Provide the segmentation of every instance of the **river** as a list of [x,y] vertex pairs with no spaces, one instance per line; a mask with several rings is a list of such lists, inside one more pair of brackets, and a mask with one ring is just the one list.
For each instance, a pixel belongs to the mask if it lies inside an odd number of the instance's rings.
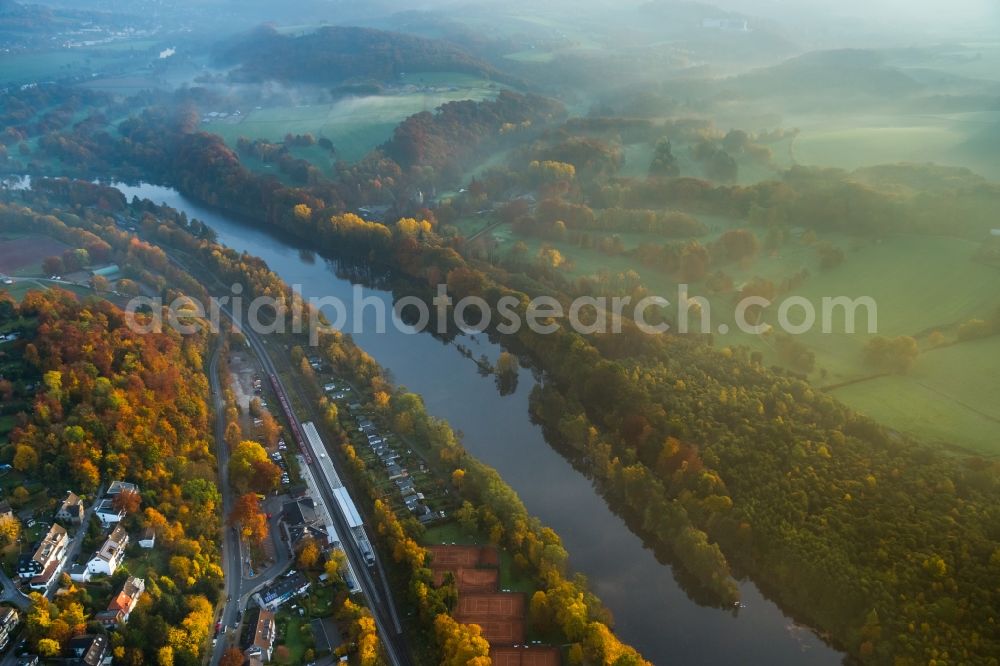
[[[529,511],[559,533],[570,556],[571,568],[586,575],[593,589],[614,615],[616,633],[657,665],[697,666],[811,664],[822,666],[840,664],[844,656],[821,641],[811,630],[797,626],[750,581],[740,582],[742,606],[737,613],[697,605],[675,581],[670,567],[660,563],[643,543],[607,505],[590,482],[544,441],[541,430],[529,420],[528,396],[535,382],[530,372],[521,368],[516,392],[501,397],[492,378],[479,375],[476,364],[456,348],[429,335],[405,333],[390,325],[384,333],[373,332],[371,309],[363,331],[353,335],[356,342],[390,372],[395,382],[422,396],[429,413],[446,420],[464,434],[463,443],[474,456],[497,469],[519,495]],[[135,186],[117,185],[131,199],[132,195],[163,203],[209,224],[217,232],[219,242],[236,250],[260,257],[289,284],[301,286],[304,297],[335,296],[350,306],[355,293],[351,283],[336,276],[331,263],[302,254],[302,247],[187,200],[172,189],[148,185]],[[477,358],[483,353],[495,361],[500,349],[480,334],[459,340]],[[364,288],[363,296],[377,298],[391,305],[391,293]]]

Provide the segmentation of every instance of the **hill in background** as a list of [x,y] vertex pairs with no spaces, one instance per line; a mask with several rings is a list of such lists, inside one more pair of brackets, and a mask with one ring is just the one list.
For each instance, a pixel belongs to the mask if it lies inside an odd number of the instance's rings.
[[335,84],[347,81],[372,80],[383,82],[397,81],[405,74],[415,72],[458,72],[510,84],[517,83],[486,62],[446,42],[367,28],[331,26],[300,35],[284,35],[271,26],[264,26],[226,41],[217,48],[214,57],[220,65],[237,67],[230,75],[235,81],[257,81],[268,80],[320,84]]

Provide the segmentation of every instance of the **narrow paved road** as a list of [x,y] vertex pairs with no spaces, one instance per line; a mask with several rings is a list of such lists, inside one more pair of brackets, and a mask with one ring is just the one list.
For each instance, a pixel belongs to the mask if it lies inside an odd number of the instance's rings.
[[215,426],[214,430],[219,478],[219,487],[223,502],[223,535],[221,556],[225,583],[224,587],[227,598],[220,620],[226,633],[220,635],[212,653],[211,664],[218,664],[227,646],[232,642],[238,642],[238,635],[229,629],[236,620],[240,609],[243,582],[240,543],[235,530],[226,524],[233,505],[233,499],[227,473],[228,465],[228,448],[225,441],[225,404],[218,371],[220,350],[217,343],[210,360],[208,372],[215,416]]
[[30,605],[30,600],[27,596],[20,592],[6,573],[0,570],[0,586],[2,586],[2,595],[0,595],[0,601],[13,604],[22,610],[26,610]]
[[[88,526],[96,508],[97,502],[99,498],[103,497],[104,489],[102,486],[98,491],[90,505],[85,511],[82,521],[79,526],[74,537],[67,547],[64,572],[75,563],[81,551],[83,542],[86,536]],[[53,585],[47,592],[46,596],[50,598],[55,591],[58,585]]]

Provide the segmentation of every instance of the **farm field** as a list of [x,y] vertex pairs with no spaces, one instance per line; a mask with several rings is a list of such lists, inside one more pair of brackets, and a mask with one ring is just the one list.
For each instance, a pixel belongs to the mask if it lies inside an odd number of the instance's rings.
[[[431,111],[450,101],[487,99],[496,95],[499,88],[490,82],[459,74],[426,73],[412,75],[406,79],[409,84],[431,87],[392,95],[376,95],[344,99],[328,105],[281,106],[249,111],[239,123],[226,119],[204,123],[204,128],[223,137],[233,147],[239,137],[280,141],[287,134],[311,133],[318,138],[324,137],[332,140],[340,160],[355,161],[365,156],[369,151],[390,138],[395,127],[406,117],[424,111]],[[295,153],[321,167],[331,167],[331,160],[324,150],[315,148],[310,152]]]
[[[737,286],[756,277],[779,283],[804,269],[809,272],[804,284],[784,295],[805,297],[821,318],[823,297],[872,297],[877,307],[877,335],[916,337],[924,349],[909,375],[878,378],[836,389],[833,393],[853,407],[907,433],[968,449],[999,454],[1000,404],[1000,338],[928,350],[925,336],[936,329],[952,340],[958,325],[972,318],[984,318],[1000,304],[996,293],[997,269],[971,260],[979,244],[958,238],[906,235],[888,238],[880,242],[829,234],[822,237],[846,251],[845,262],[832,270],[821,270],[815,248],[793,237],[773,255],[763,254],[747,266],[732,264],[722,267]],[[824,333],[819,326],[795,338],[816,355],[815,371],[809,377],[817,387],[832,386],[870,376],[872,371],[863,360],[864,346],[870,338],[865,309],[859,307],[854,334],[845,333],[844,311],[838,310],[830,320],[831,333]],[[677,304],[677,282],[668,274],[634,263],[630,257],[611,256],[566,242],[519,236],[505,225],[492,232],[503,255],[518,239],[528,246],[529,256],[535,257],[543,245],[553,246],[573,262],[566,275],[580,277],[606,271],[612,274],[635,270],[646,289]],[[715,336],[717,345],[741,345],[763,353],[767,365],[781,365],[772,337],[744,333],[735,326],[733,294],[706,295],[704,284],[691,285],[690,296],[704,296],[710,304],[713,333],[724,323],[729,333]],[[698,240],[706,244],[735,223],[727,219],[701,216],[711,232]],[[633,248],[642,242],[665,242],[664,238],[642,233],[621,233],[625,248]],[[488,224],[487,218],[469,218],[458,224],[463,233],[470,234]],[[777,324],[777,304],[764,315],[766,323]],[[698,319],[692,315],[692,330],[699,328]],[[794,309],[789,318],[796,324],[799,320]]]
[[16,276],[41,275],[41,262],[47,257],[60,254],[69,247],[56,240],[42,235],[10,232],[5,232],[0,237],[0,274]]
[[949,163],[941,157],[954,152],[969,136],[956,128],[949,121],[924,118],[914,121],[921,123],[910,126],[895,125],[902,119],[886,118],[884,126],[824,127],[804,127],[793,145],[793,153],[799,163],[807,165],[820,165],[852,170],[861,167],[900,162],[922,162],[933,161]]
[[994,337],[955,345],[923,353],[909,375],[883,377],[833,390],[832,394],[843,402],[889,426],[927,442],[966,449],[988,457],[1000,457],[1000,384],[995,380],[1000,374],[1000,337]]
[[0,59],[0,83],[19,84],[37,82],[99,72],[107,68],[126,68],[143,60],[149,60],[145,53],[156,44],[151,40],[131,40],[111,43],[97,46],[55,50],[42,53],[29,53],[6,55]]
[[529,49],[504,55],[503,57],[512,61],[530,63],[549,63],[554,59],[555,55],[553,52],[549,51]]
[[[5,292],[10,294],[16,301],[20,302],[29,291],[45,291],[57,286],[61,289],[68,291],[74,294],[79,298],[83,298],[93,296],[94,292],[89,288],[67,283],[61,283],[57,285],[46,281],[26,279],[22,279],[11,285],[6,285],[0,286],[0,292]],[[124,303],[117,303],[121,305]]]

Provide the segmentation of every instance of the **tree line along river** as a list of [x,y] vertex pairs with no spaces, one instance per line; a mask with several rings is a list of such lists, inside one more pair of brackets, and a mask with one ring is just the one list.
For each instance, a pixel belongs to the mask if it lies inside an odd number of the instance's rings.
[[[430,414],[445,419],[464,436],[463,443],[474,456],[495,468],[520,496],[529,511],[561,535],[572,569],[585,575],[594,591],[614,615],[616,634],[656,664],[692,666],[809,664],[824,665],[840,664],[844,655],[826,645],[808,629],[798,627],[750,581],[741,581],[741,607],[730,611],[697,605],[678,584],[669,565],[662,563],[608,506],[591,483],[545,441],[540,428],[529,420],[528,397],[536,381],[530,371],[521,368],[515,393],[501,397],[492,378],[480,375],[476,364],[455,347],[427,334],[402,332],[391,324],[376,333],[374,309],[368,308],[361,331],[351,333],[358,344],[388,370],[395,382],[421,395]],[[149,185],[115,185],[130,199],[135,196],[166,204],[212,226],[222,244],[261,258],[290,285],[300,285],[303,297],[339,297],[350,313],[356,292],[351,281],[337,276],[332,263],[303,251],[309,249],[187,200],[173,189]],[[457,341],[476,357],[484,354],[495,362],[501,350],[484,335],[464,336]],[[382,300],[391,316],[392,293],[363,287],[362,296]]]

